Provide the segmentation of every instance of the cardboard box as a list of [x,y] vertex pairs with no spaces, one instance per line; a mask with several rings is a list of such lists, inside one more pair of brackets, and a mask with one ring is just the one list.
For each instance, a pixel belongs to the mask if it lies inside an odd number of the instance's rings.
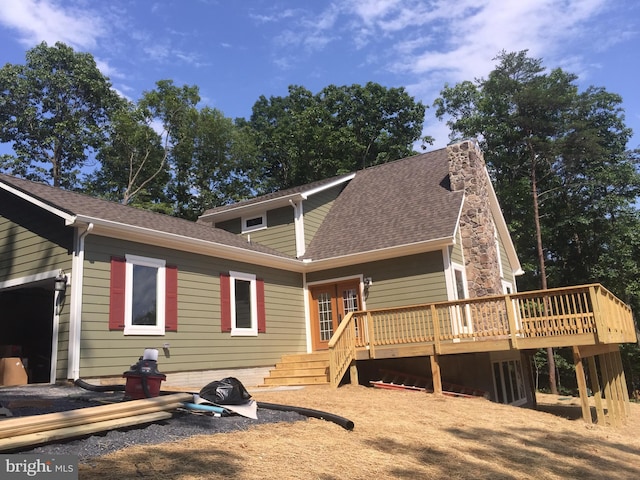
[[0,358],[0,385],[6,386],[25,385],[28,383],[28,376],[25,368],[20,358],[18,357],[8,357],[4,358]]

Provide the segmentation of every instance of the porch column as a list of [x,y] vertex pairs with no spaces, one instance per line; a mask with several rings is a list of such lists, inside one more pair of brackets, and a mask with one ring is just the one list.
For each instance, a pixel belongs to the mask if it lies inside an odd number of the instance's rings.
[[573,352],[575,370],[581,403],[583,421],[591,425],[592,421],[591,410],[590,410],[586,380],[582,358],[578,347],[574,345]]
[[442,384],[440,368],[438,360],[438,355],[434,353],[430,358],[430,363],[432,378],[432,382],[434,394],[438,395],[442,395]]

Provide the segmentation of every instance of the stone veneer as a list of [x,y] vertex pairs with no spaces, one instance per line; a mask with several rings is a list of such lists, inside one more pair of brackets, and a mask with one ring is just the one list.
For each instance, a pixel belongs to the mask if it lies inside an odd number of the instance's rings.
[[495,228],[490,208],[489,197],[490,182],[486,169],[484,158],[475,141],[467,140],[447,147],[450,183],[453,191],[464,190],[465,198],[460,220],[460,229],[469,297],[477,297],[502,294],[502,285],[500,275],[499,257],[494,236]]

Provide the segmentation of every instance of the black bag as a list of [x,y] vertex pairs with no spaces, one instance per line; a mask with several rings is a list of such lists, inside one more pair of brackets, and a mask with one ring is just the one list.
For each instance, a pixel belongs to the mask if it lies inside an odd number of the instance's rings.
[[200,390],[199,395],[202,398],[212,403],[223,405],[238,405],[247,403],[252,398],[240,381],[233,377],[226,377],[221,380],[211,382]]

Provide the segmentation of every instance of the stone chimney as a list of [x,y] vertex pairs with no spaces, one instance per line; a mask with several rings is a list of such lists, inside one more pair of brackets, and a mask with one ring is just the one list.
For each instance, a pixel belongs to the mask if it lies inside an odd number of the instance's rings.
[[464,191],[465,197],[460,219],[460,229],[467,281],[470,298],[503,294],[500,274],[499,256],[494,235],[495,227],[489,204],[490,181],[486,169],[484,158],[475,140],[466,140],[447,147],[450,183],[453,191]]

